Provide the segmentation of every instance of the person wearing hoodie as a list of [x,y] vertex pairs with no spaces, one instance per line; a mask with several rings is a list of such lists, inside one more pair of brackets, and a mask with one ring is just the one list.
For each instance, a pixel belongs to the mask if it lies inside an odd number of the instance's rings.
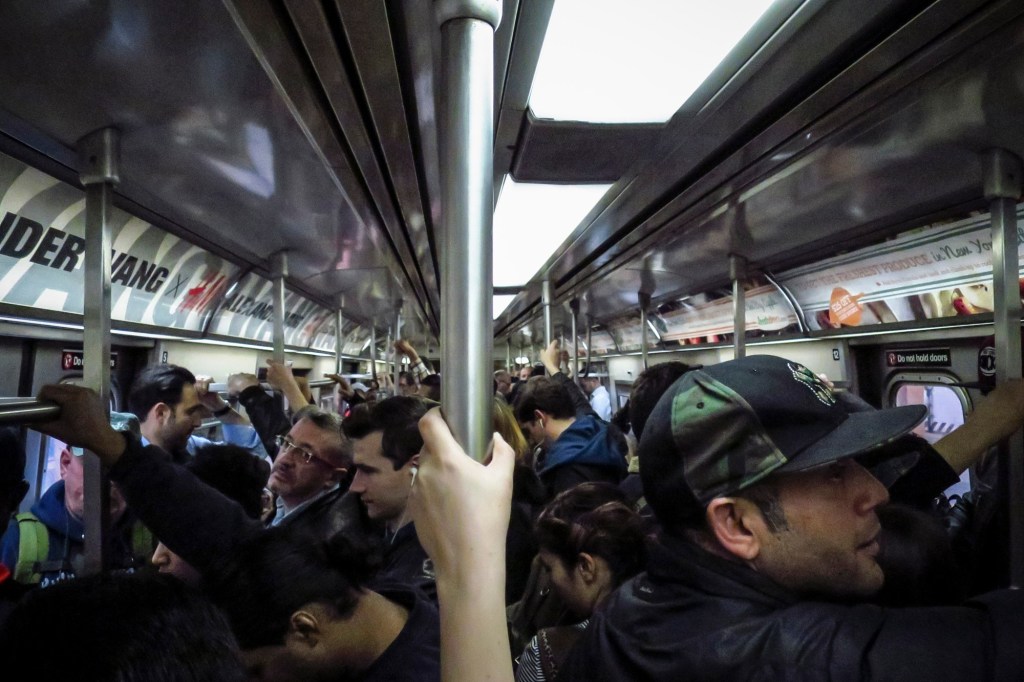
[[[60,456],[60,480],[49,487],[28,513],[16,515],[0,541],[0,562],[13,572],[15,580],[23,585],[37,584],[43,587],[74,578],[80,574],[84,551],[84,477],[82,449],[65,447]],[[128,572],[147,565],[156,543],[151,533],[141,525],[129,511],[117,486],[112,484],[109,499],[111,531],[111,569]],[[110,424],[117,429],[128,429],[137,434],[140,428],[134,414],[110,413]]]
[[626,475],[625,451],[622,447],[621,434],[609,428],[609,424],[584,410],[578,413],[570,391],[555,377],[533,377],[517,398],[515,413],[517,421],[533,447],[544,445],[544,456],[535,463],[538,475],[551,498],[585,481],[600,481],[618,484]]

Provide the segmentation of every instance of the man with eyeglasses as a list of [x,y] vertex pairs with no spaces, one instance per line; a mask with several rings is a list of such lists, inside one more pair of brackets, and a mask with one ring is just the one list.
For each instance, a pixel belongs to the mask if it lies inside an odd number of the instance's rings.
[[267,486],[277,497],[277,509],[270,525],[275,526],[293,522],[300,517],[309,520],[326,513],[331,505],[344,493],[347,472],[352,460],[351,447],[341,431],[340,420],[336,415],[321,411],[311,406],[297,412],[287,435],[277,437],[278,450]]

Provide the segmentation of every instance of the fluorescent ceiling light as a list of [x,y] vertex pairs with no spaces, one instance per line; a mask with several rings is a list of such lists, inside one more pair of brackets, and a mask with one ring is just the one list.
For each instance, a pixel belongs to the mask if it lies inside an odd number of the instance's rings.
[[558,0],[554,4],[528,102],[536,116],[549,119],[612,123],[667,121],[703,82],[770,6],[773,0],[717,0],[710,2],[687,0]]
[[498,295],[493,296],[492,315],[492,319],[497,319],[499,315],[505,311],[505,310],[515,298],[515,295]]
[[493,246],[494,252],[494,286],[521,286],[526,284],[574,230],[611,185],[553,185],[529,183],[516,183],[508,177],[504,183],[495,209]]

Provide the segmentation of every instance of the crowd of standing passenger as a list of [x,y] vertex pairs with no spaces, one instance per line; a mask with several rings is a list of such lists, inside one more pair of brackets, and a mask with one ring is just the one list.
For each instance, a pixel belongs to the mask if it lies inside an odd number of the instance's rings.
[[[703,368],[672,362],[654,366],[636,379],[628,406],[613,417],[607,390],[587,367],[578,372],[555,342],[542,352],[539,365],[495,372],[493,458],[485,466],[462,453],[439,413],[441,378],[406,340],[395,345],[410,361],[395,387],[385,377],[369,384],[334,375],[334,412],[315,407],[307,385],[284,364],[268,362],[269,394],[252,373],[230,375],[227,401],[185,368],[161,364],[142,371],[128,399],[131,414],[107,414],[93,392],[72,386],[46,386],[39,396],[61,405],[61,417],[38,428],[68,445],[60,455],[60,480],[25,513],[11,516],[25,495],[23,444],[9,431],[0,458],[0,514],[6,527],[0,546],[0,658],[32,662],[11,680],[86,676],[90,679],[437,680],[911,679],[1018,678],[1024,667],[1015,639],[1024,632],[1024,607],[1017,592],[977,593],[997,586],[970,574],[976,541],[999,519],[980,503],[967,524],[934,501],[958,475],[1024,422],[1024,389],[1015,382],[997,388],[962,428],[931,447],[909,433],[924,416],[920,407],[875,410],[794,362],[765,355]],[[110,477],[109,575],[81,577],[84,547],[82,461],[96,454]],[[57,623],[78,637],[75,658],[46,656],[41,648]],[[194,434],[206,414],[220,418],[225,444],[203,440]]]

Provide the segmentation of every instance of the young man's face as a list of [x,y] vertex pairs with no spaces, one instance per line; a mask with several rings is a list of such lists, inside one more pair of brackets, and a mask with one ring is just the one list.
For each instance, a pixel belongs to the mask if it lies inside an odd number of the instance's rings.
[[349,489],[358,496],[366,507],[369,518],[387,524],[391,530],[397,530],[404,514],[411,487],[412,477],[411,470],[417,460],[415,456],[396,470],[392,461],[384,456],[382,448],[383,432],[375,431],[362,438],[353,440],[356,473]]
[[[267,486],[270,490],[279,495],[288,507],[294,507],[336,484],[343,474],[337,452],[342,448],[340,435],[321,428],[308,419],[302,419],[290,429],[287,437],[295,447],[282,445],[274,462]],[[300,449],[314,455],[307,463]]]
[[865,469],[851,459],[803,472],[779,475],[775,480],[786,523],[774,533],[765,527],[755,531],[761,542],[760,553],[753,562],[755,568],[782,585],[801,595],[848,596],[868,596],[880,589],[885,579],[876,559],[879,549],[880,524],[876,512],[877,508],[888,501],[887,489]]
[[544,417],[535,412],[535,419],[528,421],[523,421],[519,422],[519,427],[532,448],[538,447],[547,443],[548,437],[544,427]]
[[201,425],[202,421],[203,406],[199,399],[194,385],[186,383],[182,389],[180,401],[173,407],[168,406],[170,410],[159,425],[157,435],[161,446],[169,450],[180,450],[185,448],[189,438],[195,429]]

